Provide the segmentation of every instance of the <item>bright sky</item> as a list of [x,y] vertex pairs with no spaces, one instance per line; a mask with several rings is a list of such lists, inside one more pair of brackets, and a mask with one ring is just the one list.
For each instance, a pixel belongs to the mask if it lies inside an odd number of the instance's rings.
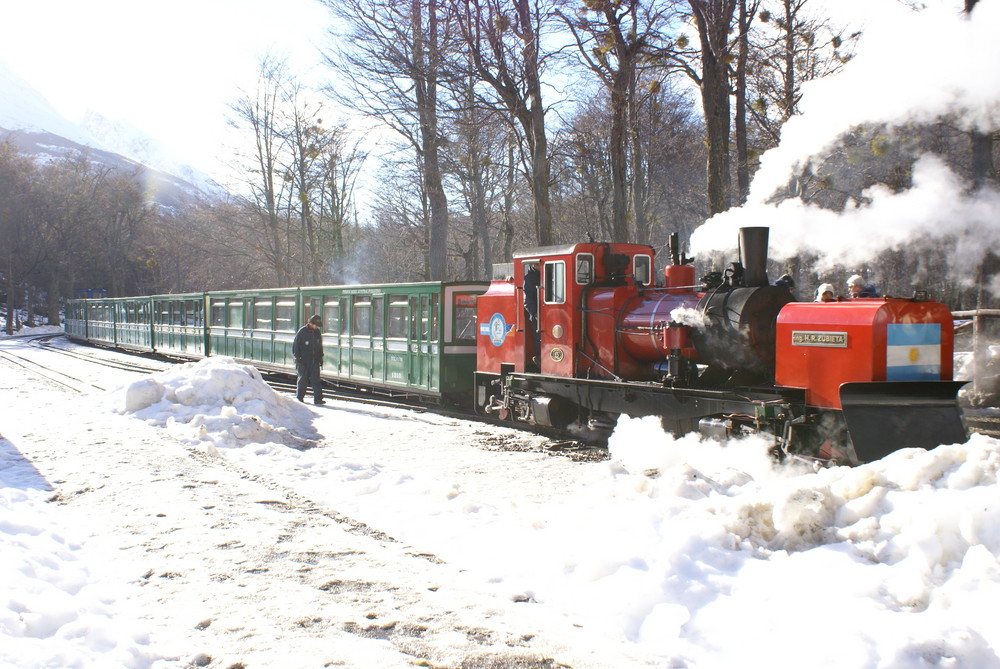
[[[239,96],[240,89],[254,91],[258,60],[266,51],[287,56],[294,71],[301,76],[322,75],[317,65],[316,45],[321,43],[330,16],[317,0],[173,0],[168,3],[145,0],[0,0],[0,59],[36,89],[71,122],[78,122],[88,108],[113,121],[127,121],[164,145],[173,156],[223,180],[236,143],[226,123],[230,103]],[[886,10],[900,11],[896,0],[835,0],[832,7],[856,20],[873,20]],[[933,3],[953,5],[959,0],[929,0]]]
[[221,140],[226,134],[227,105],[243,90],[254,91],[259,56],[269,51],[286,56],[298,73],[316,72],[316,44],[322,40],[328,13],[316,0],[172,0],[168,3],[143,0],[0,0],[0,59],[32,85],[69,120],[77,123],[88,108],[114,121],[125,120],[164,144],[174,155],[213,175],[229,154]]

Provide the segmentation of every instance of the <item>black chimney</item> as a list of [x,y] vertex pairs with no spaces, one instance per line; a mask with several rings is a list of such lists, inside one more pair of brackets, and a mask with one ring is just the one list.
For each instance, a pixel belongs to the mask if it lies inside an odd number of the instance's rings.
[[769,228],[765,227],[747,227],[740,229],[739,241],[740,247],[740,261],[744,268],[744,284],[749,287],[768,286],[769,282],[766,273],[767,255]]

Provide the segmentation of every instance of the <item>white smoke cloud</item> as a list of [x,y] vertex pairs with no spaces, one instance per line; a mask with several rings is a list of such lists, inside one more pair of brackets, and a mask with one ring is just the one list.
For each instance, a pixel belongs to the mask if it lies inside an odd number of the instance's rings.
[[862,266],[881,250],[902,248],[917,238],[954,237],[953,260],[960,267],[976,266],[987,250],[1000,248],[1000,193],[989,188],[969,194],[966,184],[942,160],[932,155],[924,155],[914,165],[912,189],[895,193],[885,186],[873,186],[865,191],[866,204],[847,207],[840,213],[791,199],[775,205],[755,203],[717,215],[695,231],[690,242],[694,251],[714,249],[718,243],[737,239],[739,227],[764,223],[770,227],[770,257],[789,258],[800,253],[815,254],[818,258],[817,272],[837,266]]
[[843,133],[860,124],[929,122],[952,114],[962,129],[987,132],[1000,127],[1000,76],[996,73],[1000,57],[1000,43],[995,34],[1000,22],[1000,0],[980,0],[971,18],[958,13],[947,3],[939,3],[917,13],[896,4],[896,11],[882,16],[880,21],[867,27],[856,57],[836,75],[802,85],[801,114],[789,120],[783,128],[781,145],[763,155],[751,189],[749,201],[764,201],[785,184],[790,174],[810,157],[830,148]]
[[860,124],[883,124],[890,127],[914,122],[927,123],[945,117],[965,130],[991,131],[1000,128],[1000,42],[994,34],[1000,23],[1000,0],[980,0],[971,18],[963,15],[950,3],[942,2],[916,13],[899,4],[880,21],[867,26],[857,56],[836,75],[803,85],[802,112],[783,127],[781,145],[763,155],[747,205],[715,216],[695,231],[690,244],[695,254],[732,250],[739,226],[758,225],[771,226],[770,255],[778,260],[806,252],[818,256],[818,272],[837,265],[860,266],[875,258],[880,251],[902,247],[919,238],[949,239],[953,261],[964,269],[979,263],[986,251],[1000,246],[1000,193],[990,188],[975,191],[937,157],[924,154],[914,166],[912,188],[897,193],[879,185],[866,190],[863,204],[850,204],[841,212],[822,209],[795,199],[769,205],[766,200],[812,157],[833,148],[840,137]]

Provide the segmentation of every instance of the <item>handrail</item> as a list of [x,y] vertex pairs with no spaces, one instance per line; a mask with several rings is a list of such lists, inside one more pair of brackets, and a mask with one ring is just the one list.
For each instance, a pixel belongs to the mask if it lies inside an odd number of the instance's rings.
[[971,310],[953,311],[951,313],[953,317],[964,318],[972,318],[976,316],[981,316],[1000,317],[1000,309],[975,309]]

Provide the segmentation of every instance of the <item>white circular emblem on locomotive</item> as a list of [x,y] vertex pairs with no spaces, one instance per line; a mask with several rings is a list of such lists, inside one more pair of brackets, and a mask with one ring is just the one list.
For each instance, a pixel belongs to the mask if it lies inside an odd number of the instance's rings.
[[489,330],[489,336],[492,344],[498,347],[502,345],[508,333],[512,328],[508,328],[503,315],[499,313],[495,313],[490,319]]

